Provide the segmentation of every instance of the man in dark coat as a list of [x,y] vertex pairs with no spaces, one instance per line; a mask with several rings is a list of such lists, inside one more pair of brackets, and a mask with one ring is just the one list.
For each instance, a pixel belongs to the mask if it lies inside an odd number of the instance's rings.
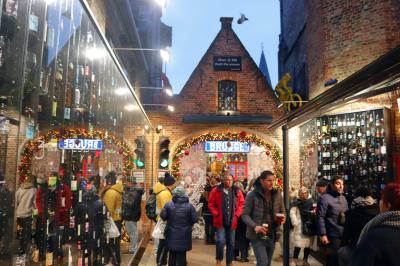
[[317,232],[320,239],[321,243],[327,247],[327,266],[334,266],[338,265],[338,261],[337,252],[341,245],[341,240],[343,233],[345,221],[345,214],[348,210],[348,204],[346,199],[343,194],[344,188],[343,178],[340,176],[336,176],[331,179],[331,183],[326,193],[322,194],[318,201],[317,208]]
[[372,194],[370,190],[366,188],[362,187],[356,191],[354,199],[351,204],[351,209],[346,214],[346,221],[343,234],[342,242],[345,246],[341,247],[338,252],[339,258],[339,265],[342,266],[348,265],[350,259],[354,250],[362,230],[367,223],[377,215],[379,214],[379,208],[376,200],[372,198]]
[[241,191],[237,187],[233,187],[233,176],[229,175],[224,177],[222,184],[213,189],[210,195],[208,206],[213,216],[213,224],[217,231],[216,234],[216,265],[221,265],[224,253],[224,247],[226,243],[226,259],[227,265],[232,265],[234,254],[234,250],[235,232],[239,218],[241,214],[244,201],[244,197]]
[[186,266],[186,252],[192,249],[192,225],[197,222],[197,215],[193,205],[189,203],[189,199],[182,187],[178,187],[173,190],[173,200],[167,203],[161,211],[160,216],[162,219],[167,221],[167,224],[164,233],[165,234],[166,246],[170,254],[168,264],[170,266]]
[[[275,180],[274,174],[270,171],[263,171],[254,183],[254,190],[248,193],[246,197],[242,215],[242,219],[247,226],[246,236],[251,242],[257,262],[257,266],[270,266],[275,247],[275,243],[279,238],[277,234],[279,230],[279,226],[285,223],[285,218],[283,215],[283,219],[277,219],[276,213],[285,214],[285,209],[282,196],[280,192],[273,188]],[[268,224],[268,229],[262,225]]]

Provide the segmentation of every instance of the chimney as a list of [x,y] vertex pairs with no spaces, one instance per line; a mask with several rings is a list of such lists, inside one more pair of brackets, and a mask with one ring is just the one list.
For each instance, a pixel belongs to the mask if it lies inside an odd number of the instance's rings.
[[233,17],[221,17],[220,19],[221,25],[221,29],[232,29],[232,25]]

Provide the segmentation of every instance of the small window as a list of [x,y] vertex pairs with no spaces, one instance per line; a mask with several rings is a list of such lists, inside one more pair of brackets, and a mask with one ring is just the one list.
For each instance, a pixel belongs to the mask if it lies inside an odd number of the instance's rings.
[[219,81],[218,86],[218,111],[237,111],[237,83],[236,81],[228,80],[222,80],[224,81]]

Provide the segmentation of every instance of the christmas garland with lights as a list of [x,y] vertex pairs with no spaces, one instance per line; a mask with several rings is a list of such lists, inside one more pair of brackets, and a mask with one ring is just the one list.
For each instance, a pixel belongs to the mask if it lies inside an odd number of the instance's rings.
[[274,168],[273,170],[277,179],[276,183],[278,187],[282,187],[283,183],[282,157],[278,147],[269,143],[257,136],[253,134],[248,134],[244,131],[240,132],[212,133],[207,133],[191,138],[187,139],[181,143],[177,146],[172,157],[172,161],[171,172],[178,180],[181,176],[180,171],[180,164],[181,160],[184,155],[189,155],[189,150],[191,146],[207,141],[239,141],[243,142],[254,143],[266,149],[266,155],[271,157],[274,161]]
[[53,139],[55,139],[58,141],[62,139],[74,138],[79,139],[83,138],[88,139],[97,139],[108,142],[108,143],[117,145],[120,149],[119,152],[123,157],[123,176],[129,175],[130,171],[134,166],[133,161],[134,157],[133,153],[127,144],[122,141],[118,139],[107,131],[97,130],[88,131],[85,129],[59,129],[57,130],[52,130],[38,136],[35,139],[27,141],[22,151],[21,156],[22,156],[20,164],[18,167],[19,180],[21,183],[28,179],[32,174],[30,167],[30,163],[33,157],[35,152],[39,151],[39,146],[42,142],[47,143]]

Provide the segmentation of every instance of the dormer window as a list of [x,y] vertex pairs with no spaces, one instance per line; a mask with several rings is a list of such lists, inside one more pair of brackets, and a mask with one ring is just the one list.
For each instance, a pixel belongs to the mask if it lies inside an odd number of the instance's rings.
[[223,80],[218,82],[218,111],[237,111],[237,82],[232,80]]

